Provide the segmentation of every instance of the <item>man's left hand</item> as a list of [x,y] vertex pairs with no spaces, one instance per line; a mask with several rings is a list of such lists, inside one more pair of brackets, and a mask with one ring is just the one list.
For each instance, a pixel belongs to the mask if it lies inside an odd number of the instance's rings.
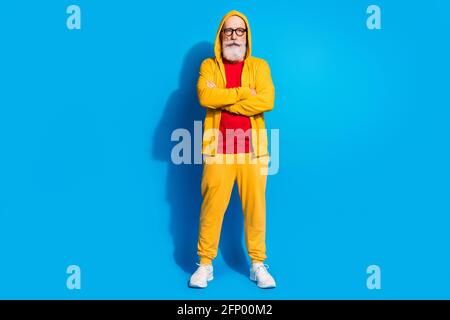
[[206,83],[209,89],[210,88],[215,88],[216,86],[216,85],[213,81],[207,80],[206,79]]

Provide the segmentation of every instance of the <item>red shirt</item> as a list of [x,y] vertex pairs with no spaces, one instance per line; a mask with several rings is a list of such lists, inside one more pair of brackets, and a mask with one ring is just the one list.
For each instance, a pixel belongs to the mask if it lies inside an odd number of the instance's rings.
[[[233,131],[237,129],[242,129],[244,133],[251,128],[250,118],[246,116],[234,114],[227,111],[222,110],[219,129],[222,135],[222,142],[219,138],[217,153],[250,153],[250,130],[248,135],[245,135],[245,141],[242,136],[238,139],[239,132],[230,132],[227,137],[226,129],[233,129]],[[244,61],[236,63],[230,63],[224,59],[224,63],[226,78],[226,88],[235,88],[241,86],[241,77]],[[234,150],[232,149],[234,144]]]

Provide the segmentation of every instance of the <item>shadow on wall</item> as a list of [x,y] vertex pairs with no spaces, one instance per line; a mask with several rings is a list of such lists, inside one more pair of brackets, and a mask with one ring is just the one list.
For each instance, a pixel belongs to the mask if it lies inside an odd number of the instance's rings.
[[[174,260],[185,272],[190,273],[195,270],[198,261],[197,252],[197,243],[200,209],[202,201],[201,188],[202,164],[189,164],[174,165],[171,160],[171,149],[178,142],[171,142],[170,138],[173,131],[178,128],[188,129],[191,134],[191,143],[193,147],[194,121],[203,121],[205,116],[205,109],[199,105],[196,92],[196,85],[200,65],[202,60],[213,55],[213,43],[201,42],[192,47],[185,56],[180,74],[179,88],[171,94],[166,104],[163,115],[159,122],[154,135],[152,147],[152,155],[154,159],[167,162],[168,166],[167,178],[165,183],[166,193],[166,199],[170,206],[170,232],[172,237],[174,249]],[[242,245],[243,231],[243,224],[242,209],[236,186],[235,186],[223,224],[219,249],[225,262],[234,270],[248,276],[247,259]],[[193,163],[193,150],[191,159]]]

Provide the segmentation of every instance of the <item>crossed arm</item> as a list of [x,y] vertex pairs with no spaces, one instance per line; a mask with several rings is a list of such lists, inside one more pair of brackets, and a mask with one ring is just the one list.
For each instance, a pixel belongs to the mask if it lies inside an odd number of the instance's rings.
[[217,87],[215,83],[210,79],[213,79],[213,67],[210,61],[206,60],[202,64],[200,70],[200,74],[197,85],[197,90],[199,101],[201,105],[208,108],[225,110],[237,114],[248,116],[252,116],[264,112],[272,110],[274,105],[274,88],[270,73],[269,65],[265,62],[261,62],[257,71],[256,82],[255,88],[242,87],[221,89]]

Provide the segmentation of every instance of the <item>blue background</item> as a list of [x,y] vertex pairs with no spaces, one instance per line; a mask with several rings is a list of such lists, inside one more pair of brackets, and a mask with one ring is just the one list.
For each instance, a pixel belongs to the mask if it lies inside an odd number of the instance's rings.
[[[206,1],[102,1],[3,1],[0,11],[0,298],[210,299],[215,298],[289,299],[338,298],[376,299],[413,298],[450,298],[449,216],[450,206],[449,137],[450,6],[448,1]],[[181,127],[193,130],[193,120],[203,120],[204,112],[197,102],[195,87],[200,61],[212,54],[212,45],[221,16],[233,8],[248,15],[253,34],[253,55],[268,60],[276,87],[276,108],[266,115],[268,128],[280,129],[280,172],[267,180],[268,263],[279,285],[275,290],[261,290],[248,280],[240,201],[235,189],[225,219],[219,255],[215,262],[215,279],[205,291],[187,288],[188,275],[195,269],[200,193],[201,165],[174,166],[170,161],[171,131]],[[371,3],[381,6],[382,30],[368,30],[366,9]],[[81,266],[81,290],[66,289],[66,267],[72,264]],[[373,264],[381,266],[381,290],[366,289],[366,267]],[[81,6],[82,30],[68,30],[66,8],[71,4]]]

